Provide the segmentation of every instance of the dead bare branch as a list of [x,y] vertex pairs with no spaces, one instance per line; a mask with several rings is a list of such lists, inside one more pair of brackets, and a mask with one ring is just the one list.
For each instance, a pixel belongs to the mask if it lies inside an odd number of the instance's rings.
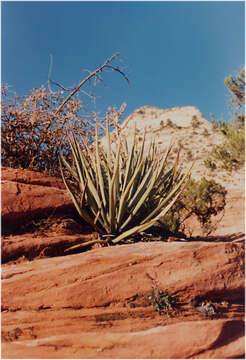
[[67,91],[71,91],[75,89],[75,88],[70,89],[72,88],[66,88],[62,85],[59,83],[52,80],[50,80],[50,84],[51,83],[61,88],[62,90]]
[[52,90],[50,86],[51,80],[51,76],[53,64],[53,56],[54,55],[50,54],[50,64],[48,76],[48,88],[51,94],[52,92]]
[[99,67],[94,71],[90,73],[87,77],[80,82],[76,88],[72,90],[72,91],[66,98],[59,106],[56,110],[54,114],[55,115],[56,115],[61,111],[64,106],[79,89],[89,80],[94,77],[96,77],[97,79],[98,74],[103,71],[103,69],[107,67],[111,67],[114,70],[120,72],[120,73],[128,82],[129,85],[129,81],[124,73],[117,68],[110,65],[109,65],[118,55],[119,57],[119,53],[116,53],[106,60],[104,64]]
[[125,79],[128,83],[129,87],[130,86],[130,82],[126,75],[117,67],[115,67],[111,65],[108,65],[105,67],[113,69],[115,71],[119,72]]

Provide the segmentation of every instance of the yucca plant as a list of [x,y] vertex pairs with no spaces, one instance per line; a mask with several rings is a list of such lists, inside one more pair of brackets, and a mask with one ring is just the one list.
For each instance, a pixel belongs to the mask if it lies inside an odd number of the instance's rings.
[[[118,136],[116,142],[112,147],[111,135],[109,129],[109,122],[106,123],[105,137],[107,145],[101,146],[98,136],[98,127],[96,127],[95,143],[91,146],[85,143],[82,138],[78,139],[73,132],[69,137],[73,160],[73,166],[68,163],[60,150],[60,163],[63,180],[71,196],[79,215],[99,233],[99,239],[68,248],[69,250],[95,243],[117,243],[136,233],[141,232],[156,224],[168,211],[175,202],[183,190],[188,179],[190,171],[185,174],[181,173],[178,168],[179,152],[172,168],[167,169],[167,159],[173,145],[168,146],[165,156],[160,157],[154,142],[151,143],[145,153],[145,133],[141,143],[137,140],[136,131],[133,135],[131,145],[126,140],[125,136]],[[73,181],[68,181],[65,176],[64,168],[68,171]]]

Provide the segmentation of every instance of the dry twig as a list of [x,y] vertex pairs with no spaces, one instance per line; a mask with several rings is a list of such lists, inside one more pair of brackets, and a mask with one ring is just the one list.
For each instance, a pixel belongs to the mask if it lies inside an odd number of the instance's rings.
[[118,55],[119,57],[119,53],[116,53],[105,61],[106,62],[94,71],[88,76],[79,83],[77,87],[75,87],[72,91],[66,98],[63,102],[63,103],[59,105],[59,106],[55,112],[55,115],[59,113],[67,102],[68,102],[75,93],[78,92],[81,87],[89,80],[94,77],[97,77],[99,73],[103,71],[103,69],[108,68],[110,68],[114,70],[119,72],[127,81],[129,84],[129,81],[125,74],[120,70],[116,67],[111,66],[113,65],[109,65]]

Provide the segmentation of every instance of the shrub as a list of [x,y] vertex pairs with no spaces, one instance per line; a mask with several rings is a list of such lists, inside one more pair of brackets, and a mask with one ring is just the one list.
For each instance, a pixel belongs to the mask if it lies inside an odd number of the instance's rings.
[[[27,169],[46,173],[47,175],[61,177],[58,157],[59,151],[59,147],[63,145],[63,153],[65,157],[71,157],[71,151],[67,136],[67,131],[71,129],[82,136],[87,143],[94,142],[95,135],[94,114],[88,114],[81,113],[82,107],[80,99],[70,99],[65,105],[62,112],[55,114],[54,110],[62,104],[64,99],[62,92],[48,92],[46,88],[42,86],[41,88],[32,90],[29,95],[22,97],[13,96],[9,97],[6,91],[3,92],[3,99],[1,107],[2,133],[2,140],[1,155],[2,165],[17,168]],[[117,111],[113,107],[107,115],[110,119],[111,128],[117,128],[126,104],[122,104],[122,107]],[[100,119],[100,125],[104,125],[105,119]]]
[[[157,157],[157,148],[153,142],[150,146],[145,157],[144,155],[145,137],[140,145],[134,133],[132,143],[129,149],[126,139],[121,136],[118,137],[115,151],[113,151],[108,123],[106,130],[107,149],[99,146],[98,133],[95,141],[94,150],[83,142],[79,142],[73,134],[70,138],[70,143],[73,156],[74,166],[70,165],[60,152],[61,163],[70,173],[73,179],[73,184],[66,180],[62,166],[61,169],[64,182],[71,196],[79,215],[95,229],[100,235],[100,239],[94,241],[100,243],[116,243],[136,233],[146,230],[157,222],[172,206],[181,194],[184,184],[187,180],[188,172],[185,176],[177,169],[179,154],[173,167],[167,170],[167,161],[171,148],[170,146],[163,158]],[[89,243],[76,246],[77,247],[84,246]]]
[[215,161],[214,162],[211,158],[207,158],[209,159],[204,160],[204,165],[208,168],[213,171],[214,170],[217,168]]
[[240,129],[236,130],[231,128],[227,130],[226,136],[227,140],[223,144],[215,146],[212,150],[208,158],[204,163],[209,168],[211,168],[211,164],[213,164],[213,168],[224,169],[230,171],[237,169],[244,164],[245,160],[245,134],[244,129]]
[[162,219],[161,224],[172,232],[176,233],[184,230],[184,222],[193,215],[195,215],[199,221],[204,232],[207,234],[211,233],[215,227],[212,221],[212,217],[215,216],[223,211],[226,203],[226,196],[227,192],[224,187],[213,180],[208,180],[204,177],[199,181],[197,181],[190,179],[184,191],[181,196],[174,205]]
[[234,119],[228,122],[223,121],[219,120],[213,120],[213,128],[218,131],[225,135],[225,141],[223,144],[214,146],[210,153],[208,157],[204,162],[205,166],[211,169],[224,169],[230,171],[237,169],[244,164],[245,158],[245,140],[244,119],[244,115],[239,115],[237,114]]
[[[1,106],[2,124],[2,165],[18,168],[24,168],[44,172],[50,175],[59,176],[58,151],[59,146],[63,143],[63,154],[69,156],[70,152],[70,147],[66,140],[67,134],[67,130],[71,129],[82,136],[89,142],[93,141],[95,131],[94,127],[95,113],[82,112],[85,108],[79,97],[79,91],[88,85],[90,80],[96,78],[95,84],[103,79],[97,75],[102,73],[106,68],[110,68],[113,72],[117,71],[129,84],[128,78],[118,66],[113,66],[110,64],[120,55],[116,53],[109,58],[100,66],[95,70],[89,73],[78,85],[71,89],[66,89],[58,83],[52,81],[49,76],[48,87],[49,91],[43,86],[39,89],[34,89],[30,95],[20,98],[15,95],[8,99],[8,86],[2,85],[2,102]],[[120,109],[112,124],[113,126],[117,125],[123,110]],[[96,98],[91,93],[91,85],[89,90],[82,92],[91,98]],[[51,84],[59,87],[62,91],[55,92],[51,90]],[[70,92],[67,96],[62,95],[65,92]],[[114,110],[113,108],[110,113],[113,114]]]
[[[237,169],[243,165],[245,161],[245,113],[238,114],[235,110],[234,118],[227,123],[221,120],[217,121],[213,120],[213,128],[221,132],[226,136],[225,141],[222,145],[218,145],[213,148],[208,158],[205,162],[205,165],[210,168],[213,163],[217,169],[221,168],[229,171]],[[233,105],[238,109],[242,108],[245,104],[245,69],[242,69],[241,72],[234,77],[232,75],[225,79],[225,84],[231,94],[232,98],[228,104]]]
[[187,156],[187,160],[190,161],[193,159],[192,151],[190,150],[188,150],[186,154]]
[[[17,168],[28,169],[47,173],[49,175],[60,176],[58,157],[59,145],[65,142],[67,127],[73,127],[83,135],[90,134],[90,129],[88,124],[81,118],[80,113],[82,106],[79,100],[74,99],[69,101],[66,105],[63,112],[55,116],[53,108],[59,105],[64,99],[62,92],[50,93],[43,87],[32,90],[30,94],[21,98],[14,96],[9,99],[6,92],[3,95],[1,110],[2,130],[2,150],[1,154],[2,160],[2,165]],[[69,145],[65,145],[63,149],[64,153],[68,156],[70,151]]]
[[167,119],[167,124],[165,124],[169,127],[174,127],[175,126],[173,122],[172,122],[170,118]]
[[210,135],[207,129],[205,128],[202,134],[202,135],[206,136],[206,137]]
[[152,291],[151,295],[148,295],[148,298],[151,303],[153,307],[153,311],[158,311],[160,315],[164,312],[167,315],[176,314],[177,309],[178,307],[177,302],[177,298],[174,296],[169,295],[167,292],[162,291],[157,288],[153,288]]
[[242,107],[245,103],[245,68],[243,68],[240,72],[234,76],[230,75],[229,77],[225,78],[224,82],[228,90],[230,91],[232,98],[229,103],[230,104],[236,105],[238,108]]
[[196,115],[193,115],[191,122],[191,125],[193,129],[198,128],[201,124],[201,123],[198,119]]

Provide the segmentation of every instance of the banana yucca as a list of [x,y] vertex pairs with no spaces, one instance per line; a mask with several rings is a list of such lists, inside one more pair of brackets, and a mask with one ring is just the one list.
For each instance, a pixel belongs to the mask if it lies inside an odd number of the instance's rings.
[[[108,122],[105,131],[107,146],[100,145],[98,135],[98,128],[96,128],[96,136],[93,151],[83,140],[79,143],[73,132],[69,138],[73,160],[73,167],[68,163],[60,150],[60,161],[62,177],[80,216],[100,234],[99,239],[88,242],[81,245],[75,245],[71,249],[98,242],[103,243],[109,242],[116,243],[136,233],[144,231],[158,222],[168,211],[180,195],[189,177],[190,170],[184,175],[177,169],[179,153],[172,168],[167,169],[167,161],[172,145],[168,149],[164,157],[158,156],[156,144],[152,142],[145,153],[145,133],[141,145],[134,133],[130,146],[124,137],[118,135],[116,146],[112,146]],[[65,179],[65,173],[62,164],[73,178],[72,183]]]

